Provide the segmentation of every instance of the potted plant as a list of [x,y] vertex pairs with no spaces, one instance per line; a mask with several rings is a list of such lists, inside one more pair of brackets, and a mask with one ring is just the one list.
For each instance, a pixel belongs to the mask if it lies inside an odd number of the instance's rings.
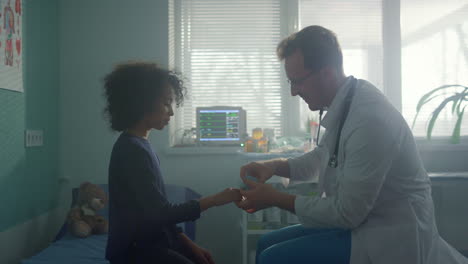
[[[417,111],[415,117],[413,121],[412,128],[414,127],[417,118],[420,111],[424,105],[431,101],[435,99],[443,99],[439,105],[435,108],[431,115],[427,128],[427,139],[431,139],[432,132],[436,121],[440,113],[445,107],[450,106],[452,113],[456,115],[458,119],[454,127],[451,138],[451,142],[454,144],[458,144],[460,141],[460,134],[461,126],[465,109],[467,105],[468,99],[468,87],[463,85],[455,84],[448,85],[443,85],[432,90],[421,97],[417,105]],[[453,89],[453,92],[448,94],[444,93],[449,89]]]

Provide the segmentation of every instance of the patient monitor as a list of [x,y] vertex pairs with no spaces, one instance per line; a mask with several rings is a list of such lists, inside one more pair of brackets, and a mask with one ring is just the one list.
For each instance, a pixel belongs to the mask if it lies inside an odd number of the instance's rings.
[[243,138],[246,133],[246,112],[241,107],[223,106],[215,106],[211,107],[196,107],[196,114],[197,136],[197,142],[202,145],[239,145],[243,142],[244,138]]

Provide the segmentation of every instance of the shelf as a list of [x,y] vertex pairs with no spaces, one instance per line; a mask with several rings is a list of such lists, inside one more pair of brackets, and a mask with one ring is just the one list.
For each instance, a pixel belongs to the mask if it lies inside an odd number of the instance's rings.
[[282,153],[275,153],[271,152],[265,153],[245,152],[240,152],[240,154],[244,156],[249,160],[253,161],[260,160],[267,160],[277,158],[291,158],[300,156],[304,154],[304,152],[300,152]]
[[247,234],[250,235],[252,234],[261,235],[274,231],[276,229],[257,229],[259,230],[253,229],[249,229],[251,230],[246,230]]
[[169,155],[237,155],[243,153],[243,149],[239,147],[233,146],[195,146],[178,147],[167,147],[164,152]]

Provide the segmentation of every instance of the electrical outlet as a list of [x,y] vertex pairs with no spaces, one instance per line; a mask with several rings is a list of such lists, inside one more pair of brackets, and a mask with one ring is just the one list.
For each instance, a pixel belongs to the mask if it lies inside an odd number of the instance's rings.
[[43,130],[26,130],[25,133],[25,146],[28,147],[38,147],[43,146]]

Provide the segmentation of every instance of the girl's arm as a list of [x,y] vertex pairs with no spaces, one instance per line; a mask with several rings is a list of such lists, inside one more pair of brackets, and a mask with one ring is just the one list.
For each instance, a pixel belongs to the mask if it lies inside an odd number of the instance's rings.
[[243,198],[242,197],[239,189],[229,188],[228,188],[223,191],[211,196],[204,197],[199,200],[200,206],[201,211],[204,211],[212,207],[216,206],[220,206],[229,203],[239,201]]

